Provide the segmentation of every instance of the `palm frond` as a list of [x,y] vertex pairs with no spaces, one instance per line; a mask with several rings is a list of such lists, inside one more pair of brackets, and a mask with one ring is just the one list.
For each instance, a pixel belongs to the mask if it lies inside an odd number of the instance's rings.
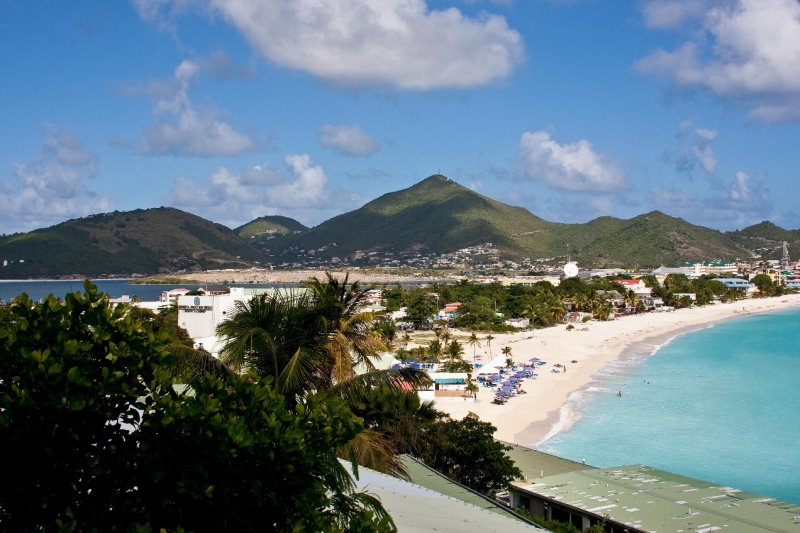
[[347,403],[361,401],[368,391],[377,386],[384,384],[392,388],[403,390],[410,388],[418,389],[430,386],[433,382],[425,371],[407,368],[393,369],[379,370],[358,375],[334,385],[326,391],[328,395],[334,395],[342,397]]
[[405,479],[410,479],[407,471],[400,458],[394,451],[392,442],[382,433],[378,430],[367,428],[360,433],[344,446],[336,451],[340,458],[348,458],[354,456],[358,464],[376,471]]
[[207,372],[215,376],[223,378],[235,372],[221,361],[212,355],[210,352],[179,344],[173,344],[166,347],[169,352],[177,357],[177,363],[169,369],[171,378],[176,382],[181,383],[189,383],[193,380],[202,376]]

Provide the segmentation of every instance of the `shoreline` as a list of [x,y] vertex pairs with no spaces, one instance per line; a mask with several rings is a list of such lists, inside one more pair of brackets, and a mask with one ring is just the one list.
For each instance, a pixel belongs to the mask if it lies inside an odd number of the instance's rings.
[[[469,412],[474,412],[484,421],[490,422],[497,428],[496,439],[534,449],[556,435],[568,431],[581,415],[576,406],[598,383],[596,376],[613,363],[642,360],[655,354],[662,347],[678,337],[728,320],[800,307],[800,294],[779,297],[745,300],[733,303],[626,317],[610,322],[590,322],[576,326],[575,330],[567,332],[564,324],[535,331],[535,338],[531,338],[531,330],[507,335],[495,335],[491,349],[492,355],[497,355],[503,347],[510,345],[515,362],[522,363],[536,356],[548,364],[537,368],[538,377],[534,381],[526,380],[521,384],[526,394],[513,397],[504,405],[492,405],[493,391],[480,387],[477,402],[437,402],[437,408],[456,418],[461,418]],[[565,365],[567,372],[551,373],[554,364]],[[487,354],[477,362],[490,360]],[[487,352],[485,342],[479,352]]]

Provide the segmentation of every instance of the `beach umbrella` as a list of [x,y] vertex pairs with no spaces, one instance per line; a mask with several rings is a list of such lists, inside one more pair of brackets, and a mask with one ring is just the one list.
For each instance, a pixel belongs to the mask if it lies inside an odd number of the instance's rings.
[[417,358],[412,358],[410,361],[413,363],[417,363],[421,361]]
[[537,362],[541,360],[540,359],[535,357],[529,360],[529,361],[533,362]]

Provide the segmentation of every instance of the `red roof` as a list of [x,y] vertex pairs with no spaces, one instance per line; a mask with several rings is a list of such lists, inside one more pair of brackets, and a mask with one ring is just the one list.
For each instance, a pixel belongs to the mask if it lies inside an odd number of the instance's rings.
[[640,281],[642,280],[634,280],[622,279],[620,280],[616,280],[616,283],[618,283],[622,285],[638,285],[643,282]]

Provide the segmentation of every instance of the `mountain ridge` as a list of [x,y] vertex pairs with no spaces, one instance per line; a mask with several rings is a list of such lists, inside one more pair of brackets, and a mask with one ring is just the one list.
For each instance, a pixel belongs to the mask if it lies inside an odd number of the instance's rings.
[[0,236],[0,264],[9,261],[0,271],[0,278],[9,279],[56,277],[76,274],[90,276],[148,274],[215,268],[238,268],[267,263],[296,262],[298,252],[315,249],[315,261],[353,256],[356,252],[382,252],[392,254],[441,254],[491,242],[502,259],[566,258],[568,244],[571,257],[585,268],[639,265],[643,267],[672,266],[688,261],[779,256],[783,240],[790,241],[790,250],[800,250],[800,230],[787,230],[767,221],[733,232],[724,232],[691,224],[684,220],[655,210],[626,220],[603,215],[580,225],[546,221],[522,207],[508,205],[478,193],[440,175],[434,175],[407,188],[385,194],[355,210],[336,216],[310,229],[291,218],[278,215],[258,218],[233,230],[178,209],[164,207],[94,215],[21,234]]

